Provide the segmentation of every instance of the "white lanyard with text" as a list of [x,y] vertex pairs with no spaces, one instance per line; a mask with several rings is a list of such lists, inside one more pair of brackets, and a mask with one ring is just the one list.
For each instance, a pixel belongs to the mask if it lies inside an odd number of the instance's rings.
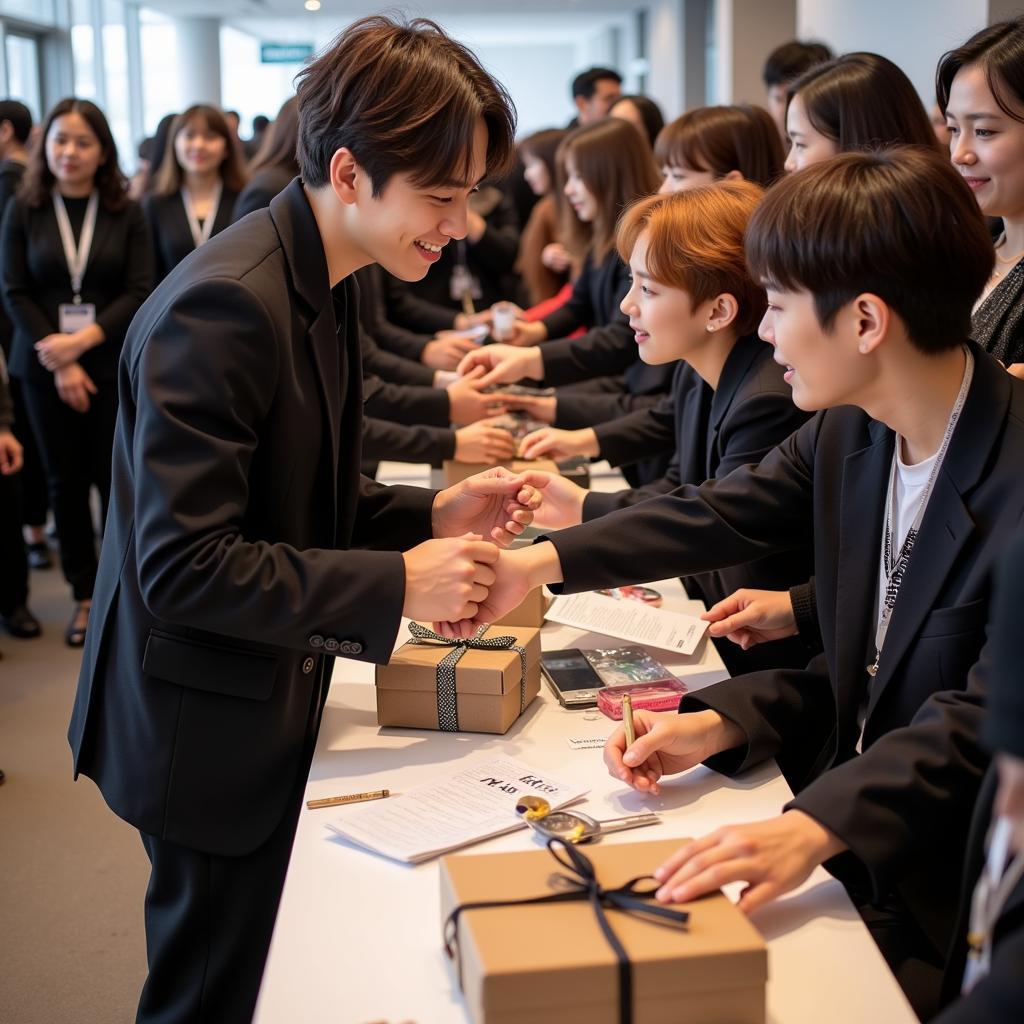
[[74,305],[80,304],[83,277],[88,263],[96,224],[99,198],[98,190],[93,190],[88,201],[77,247],[63,198],[56,190],[52,195],[53,203],[65,257],[71,281]]
[[922,495],[913,522],[894,562],[894,521],[897,516],[897,465],[901,437],[896,436],[886,500],[886,517],[882,543],[882,563],[885,575],[886,591],[875,637],[876,655],[873,663],[866,668],[871,678],[877,675],[881,654],[895,604],[928,503],[955,428],[968,394],[974,370],[974,358],[969,349],[965,349],[966,362],[962,383],[933,466]]
[[222,183],[218,181],[210,209],[201,227],[195,213],[195,209],[190,192],[186,187],[182,187],[181,196],[189,226],[195,247],[198,248],[208,241],[211,235],[214,221],[217,215],[222,193]]

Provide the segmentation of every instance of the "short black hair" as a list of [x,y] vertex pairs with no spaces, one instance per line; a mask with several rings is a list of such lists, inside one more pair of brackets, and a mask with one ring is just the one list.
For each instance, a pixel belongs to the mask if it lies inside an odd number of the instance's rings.
[[32,115],[28,107],[22,102],[11,99],[0,100],[0,123],[7,121],[11,123],[16,139],[23,144],[27,142],[33,125]]
[[613,80],[621,85],[622,81],[621,75],[613,69],[598,66],[594,66],[576,75],[572,82],[572,98],[581,97],[588,100],[592,98],[596,90],[597,81],[605,80]]
[[258,114],[253,117],[252,124],[254,132],[260,132],[264,130],[268,127],[270,122],[268,117],[266,115]]
[[791,174],[770,189],[751,219],[746,236],[746,255],[752,274],[768,288],[788,292],[806,291],[812,294],[817,318],[824,331],[831,331],[839,310],[863,292],[878,295],[900,317],[915,348],[928,353],[950,350],[970,336],[972,307],[984,289],[994,264],[994,253],[986,223],[972,192],[949,161],[938,150],[905,146],[873,151],[848,152]]
[[778,85],[785,85],[814,66],[832,59],[833,53],[825,43],[794,40],[781,45],[771,52],[765,62],[762,75],[766,89]]

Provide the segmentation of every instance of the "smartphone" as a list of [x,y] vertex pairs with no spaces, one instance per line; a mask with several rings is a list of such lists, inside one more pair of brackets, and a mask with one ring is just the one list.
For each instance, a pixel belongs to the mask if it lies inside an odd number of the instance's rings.
[[564,707],[571,709],[597,707],[597,693],[605,684],[589,662],[579,649],[554,650],[541,653],[541,669],[556,697]]

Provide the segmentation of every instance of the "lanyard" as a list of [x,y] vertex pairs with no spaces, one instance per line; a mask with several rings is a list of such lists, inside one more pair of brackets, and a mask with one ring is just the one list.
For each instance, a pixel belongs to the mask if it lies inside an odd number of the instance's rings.
[[193,201],[189,190],[183,186],[181,190],[181,196],[195,248],[201,247],[210,238],[214,221],[217,215],[223,187],[222,182],[218,181],[211,206],[207,217],[201,228],[195,214]]
[[1012,830],[1009,819],[999,817],[993,826],[988,839],[987,858],[972,896],[968,940],[969,948],[962,989],[964,995],[990,970],[992,940],[995,926],[1010,895],[1024,874],[1024,854],[1018,854],[1011,861],[1009,845]]
[[97,217],[99,194],[95,188],[90,195],[86,209],[79,241],[76,248],[72,229],[63,198],[56,190],[52,193],[52,198],[65,258],[71,281],[73,300],[76,305],[81,303],[82,282],[91,250]]
[[894,524],[897,517],[897,463],[901,437],[896,437],[887,493],[886,517],[882,543],[882,562],[886,585],[884,601],[876,633],[876,655],[873,663],[866,668],[871,678],[877,675],[881,653],[888,630],[898,594],[906,573],[912,551],[932,492],[969,390],[974,368],[974,358],[969,349],[965,349],[966,360],[963,380],[942,441],[911,526],[897,557],[893,560],[895,543],[893,534]]

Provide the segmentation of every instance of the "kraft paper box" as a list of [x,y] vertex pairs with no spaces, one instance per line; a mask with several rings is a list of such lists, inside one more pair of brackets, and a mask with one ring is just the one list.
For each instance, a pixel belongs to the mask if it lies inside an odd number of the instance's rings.
[[[618,960],[601,932],[592,905],[586,901],[488,908],[463,912],[457,930],[465,1004],[475,1024],[618,1024]],[[632,965],[634,1024],[764,1024],[766,1015],[767,952],[763,939],[740,911],[720,893],[676,908],[690,912],[687,926],[658,924],[637,914],[607,908],[608,921],[625,948]],[[441,860],[442,924],[455,907],[467,902],[527,898],[551,893],[552,874],[568,874],[545,848],[530,852],[448,856]],[[601,886],[613,889],[650,870],[680,847],[682,839],[579,847],[593,863]]]
[[[455,679],[458,731],[505,734],[521,714],[520,701],[521,660],[517,651],[510,649],[467,650],[455,666]],[[406,643],[395,651],[389,663],[376,669],[377,724],[425,729],[439,729],[437,668],[440,662],[453,651],[451,646]],[[527,669],[523,697],[523,711],[538,694],[540,685],[540,634],[536,627],[490,626],[482,639],[511,635],[526,652]]]
[[542,586],[531,590],[521,604],[493,623],[494,626],[524,626],[540,628],[544,621],[551,599],[547,597]]
[[[495,467],[490,465],[461,462],[453,460],[444,460],[443,465],[443,487],[450,487],[469,477],[486,471]],[[540,471],[558,474],[559,470],[557,464],[552,460],[545,459],[529,460],[522,460],[516,459],[497,464],[515,473],[531,471]]]

